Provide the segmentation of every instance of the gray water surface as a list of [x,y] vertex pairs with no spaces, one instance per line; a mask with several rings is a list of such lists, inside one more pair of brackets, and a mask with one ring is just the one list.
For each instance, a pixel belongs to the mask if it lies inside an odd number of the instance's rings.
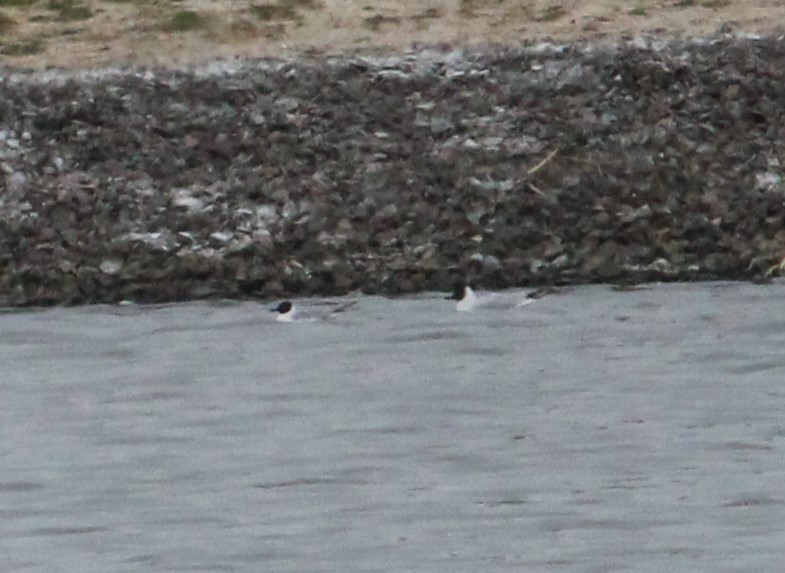
[[455,313],[452,303],[435,296],[395,300],[367,298],[331,322],[279,325],[265,305],[253,303],[193,304],[156,307],[94,307],[0,314],[0,570],[9,572],[274,571],[290,572],[451,571],[605,572],[610,571],[782,571],[785,546],[785,287],[721,284],[659,286],[634,292],[614,292],[605,287],[582,288],[511,311]]

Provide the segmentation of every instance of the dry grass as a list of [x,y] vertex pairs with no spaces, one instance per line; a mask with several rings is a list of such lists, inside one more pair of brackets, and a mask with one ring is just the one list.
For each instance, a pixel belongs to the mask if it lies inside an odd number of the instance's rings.
[[753,32],[776,32],[780,22],[785,22],[785,0],[557,0],[429,0],[422,2],[403,0],[0,0],[0,9],[4,15],[0,22],[0,47],[6,63],[34,66],[94,67],[104,65],[175,65],[205,61],[218,57],[280,55],[307,49],[350,51],[382,47],[401,49],[416,43],[478,44],[551,38],[556,40],[629,36],[644,32],[702,35],[715,33],[724,22],[736,22],[742,30]]
[[0,35],[7,35],[13,31],[17,24],[15,20],[6,14],[0,11]]

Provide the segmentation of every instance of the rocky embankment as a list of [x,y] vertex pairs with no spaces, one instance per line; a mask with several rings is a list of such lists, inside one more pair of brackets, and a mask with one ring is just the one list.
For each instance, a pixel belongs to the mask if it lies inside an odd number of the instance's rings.
[[337,294],[356,289],[390,293],[446,288],[463,273],[487,287],[653,279],[754,278],[780,260],[785,246],[783,162],[785,141],[785,44],[772,39],[726,39],[708,42],[633,43],[614,46],[550,46],[465,52],[431,49],[393,57],[307,57],[294,61],[247,62],[219,70],[107,72],[82,75],[6,72],[0,87],[0,301],[1,305],[176,300],[189,298]]

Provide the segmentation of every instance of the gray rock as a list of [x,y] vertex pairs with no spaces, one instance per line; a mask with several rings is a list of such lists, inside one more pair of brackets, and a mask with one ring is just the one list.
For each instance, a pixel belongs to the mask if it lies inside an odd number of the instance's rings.
[[99,270],[103,273],[107,275],[115,275],[119,274],[123,267],[122,262],[116,259],[106,259],[101,262],[99,266]]
[[11,304],[181,299],[196,296],[332,294],[359,287],[372,293],[447,288],[457,275],[470,273],[496,287],[536,283],[642,279],[753,278],[778,267],[785,238],[780,157],[784,78],[774,72],[785,58],[785,45],[776,39],[719,38],[709,42],[650,40],[638,44],[539,46],[449,52],[438,48],[364,56],[303,56],[291,60],[257,61],[193,71],[126,72],[69,78],[57,72],[11,75],[0,87],[6,111],[0,121],[0,214],[0,299]]

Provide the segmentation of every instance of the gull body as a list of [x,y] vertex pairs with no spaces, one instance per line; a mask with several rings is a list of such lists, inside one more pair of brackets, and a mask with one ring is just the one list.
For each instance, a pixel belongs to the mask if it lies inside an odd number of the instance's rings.
[[277,313],[275,320],[282,323],[305,322],[312,322],[329,319],[344,311],[357,303],[355,300],[339,303],[331,303],[330,308],[322,309],[309,308],[305,309],[301,309],[289,300],[284,300],[270,311]]
[[500,297],[498,293],[485,293],[477,292],[470,286],[464,283],[457,283],[451,295],[447,300],[456,300],[456,310],[459,312],[468,312],[473,311],[479,308],[489,308],[505,309],[521,307],[533,302],[531,298],[526,298],[515,304],[504,298]]
[[283,301],[270,311],[277,313],[275,320],[279,322],[288,323],[294,322],[295,318],[297,314],[297,310],[291,301]]

